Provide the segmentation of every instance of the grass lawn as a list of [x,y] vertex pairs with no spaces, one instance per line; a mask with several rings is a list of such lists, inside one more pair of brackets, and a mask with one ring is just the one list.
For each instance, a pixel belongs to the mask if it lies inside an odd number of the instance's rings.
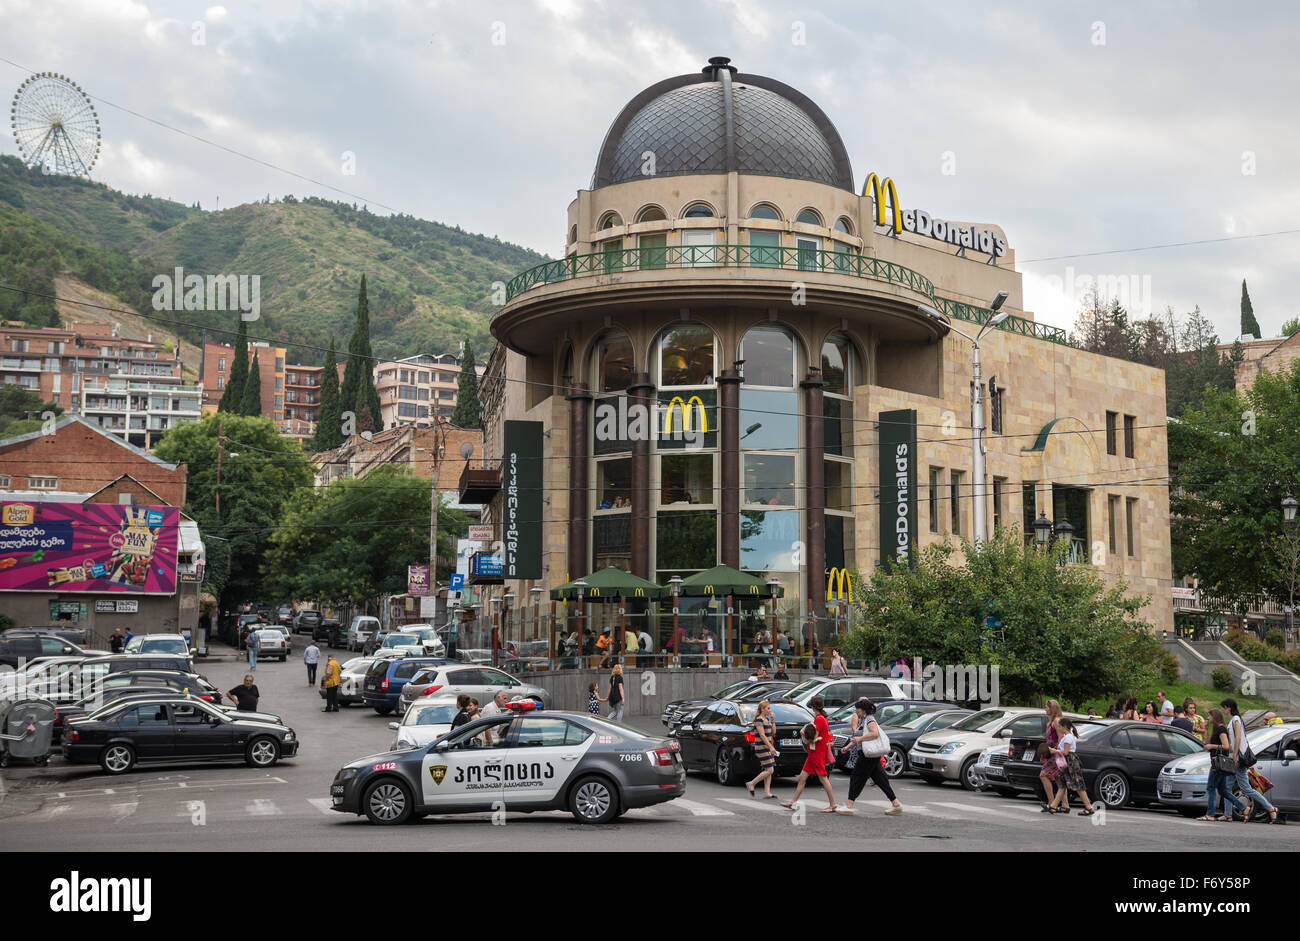
[[[1248,697],[1233,689],[1221,691],[1212,687],[1182,682],[1133,691],[1132,695],[1137,698],[1139,712],[1147,700],[1155,702],[1157,690],[1161,690],[1177,705],[1189,696],[1196,702],[1198,714],[1207,718],[1211,708],[1217,708],[1220,701],[1229,697],[1234,698],[1243,713],[1252,709],[1276,709],[1268,701],[1260,697]],[[1114,703],[1114,699],[1098,699],[1086,702],[1080,711],[1086,713],[1089,707],[1094,708],[1103,717]]]

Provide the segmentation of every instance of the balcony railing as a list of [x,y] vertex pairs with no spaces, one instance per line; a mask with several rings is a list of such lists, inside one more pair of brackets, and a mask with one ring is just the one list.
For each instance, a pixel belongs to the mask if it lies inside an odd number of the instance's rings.
[[[874,257],[847,252],[781,247],[724,244],[633,248],[571,256],[532,267],[509,281],[506,287],[507,301],[540,284],[561,282],[581,277],[650,270],[729,267],[738,268],[769,268],[811,273],[840,274],[905,287],[928,297],[940,312],[951,318],[982,324],[993,316],[993,311],[935,295],[933,282],[910,268]],[[997,329],[1061,344],[1068,343],[1065,330],[1010,315]]]

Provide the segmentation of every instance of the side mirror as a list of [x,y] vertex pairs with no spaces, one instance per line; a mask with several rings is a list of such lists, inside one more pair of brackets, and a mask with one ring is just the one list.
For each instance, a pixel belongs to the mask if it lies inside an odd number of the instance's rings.
[[1283,754],[1283,759],[1288,762],[1300,759],[1300,757],[1294,749],[1287,749]]
[[388,725],[389,729],[395,731],[399,730],[399,723],[395,722],[390,722]]
[[997,733],[997,738],[1010,738],[1012,735],[1012,730],[1009,728],[1004,728]]
[[191,657],[196,656],[198,652],[196,648],[189,648],[189,654]]

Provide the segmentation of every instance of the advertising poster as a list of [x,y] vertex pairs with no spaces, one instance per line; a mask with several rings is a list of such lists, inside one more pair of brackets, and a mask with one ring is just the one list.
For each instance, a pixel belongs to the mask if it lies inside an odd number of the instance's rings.
[[116,592],[150,594],[173,594],[176,589],[179,511],[178,507],[130,506],[116,504],[36,503],[2,501],[0,505],[0,591],[67,592]]
[[427,595],[429,591],[429,565],[408,565],[408,594],[416,596]]

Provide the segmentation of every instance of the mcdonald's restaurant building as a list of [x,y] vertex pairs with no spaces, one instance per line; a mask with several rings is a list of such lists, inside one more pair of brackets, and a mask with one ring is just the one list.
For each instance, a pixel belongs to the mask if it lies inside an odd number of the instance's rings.
[[[612,565],[660,583],[723,563],[783,585],[776,612],[789,628],[839,610],[842,571],[861,579],[933,542],[974,536],[971,411],[972,344],[999,293],[1010,316],[980,337],[986,456],[986,526],[1016,526],[1029,536],[1039,515],[1073,526],[1071,557],[1153,599],[1145,614],[1158,628],[1172,629],[1164,375],[1160,370],[1071,348],[1061,330],[1038,324],[1024,306],[1013,244],[996,224],[948,221],[908,203],[906,188],[873,173],[859,190],[840,134],[816,103],[789,85],[713,60],[702,72],[665,79],[638,93],[612,121],[596,159],[593,179],[568,206],[564,258],[522,273],[506,285],[506,301],[491,323],[498,345],[483,381],[486,454],[466,467],[461,501],[480,499],[506,548],[505,578],[483,590],[511,593],[522,608],[563,581]],[[537,472],[531,482],[518,477],[519,460]],[[765,617],[767,601],[743,609]]]

